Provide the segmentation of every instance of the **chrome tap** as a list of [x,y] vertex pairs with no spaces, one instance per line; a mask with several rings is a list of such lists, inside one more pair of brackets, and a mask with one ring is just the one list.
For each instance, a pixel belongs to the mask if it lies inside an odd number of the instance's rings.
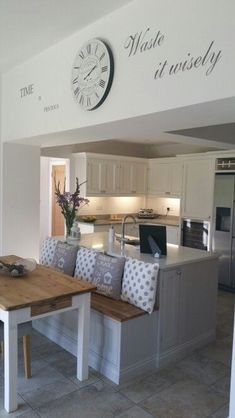
[[136,220],[134,216],[132,215],[126,215],[123,220],[122,223],[122,232],[120,242],[121,240],[121,247],[124,248],[125,240],[125,229],[126,221],[128,218],[132,219],[135,224],[136,224]]

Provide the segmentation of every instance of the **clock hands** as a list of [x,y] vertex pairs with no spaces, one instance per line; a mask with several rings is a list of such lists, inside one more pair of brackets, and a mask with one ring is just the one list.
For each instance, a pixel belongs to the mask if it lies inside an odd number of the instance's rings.
[[89,76],[94,70],[97,66],[97,63],[89,72],[84,78],[84,82],[87,78],[88,76],[89,78]]

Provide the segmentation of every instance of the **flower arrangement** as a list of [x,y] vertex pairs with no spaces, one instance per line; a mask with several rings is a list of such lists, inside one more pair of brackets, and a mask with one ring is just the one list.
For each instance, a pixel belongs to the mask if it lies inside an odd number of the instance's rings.
[[56,185],[56,178],[55,181],[55,191],[56,201],[61,208],[61,212],[65,218],[66,230],[66,236],[70,235],[74,220],[76,219],[76,215],[78,210],[89,203],[89,200],[80,196],[80,187],[84,182],[80,184],[76,176],[76,188],[74,193],[67,192],[65,191],[66,185],[66,178],[64,182],[63,194],[60,189],[60,180]]

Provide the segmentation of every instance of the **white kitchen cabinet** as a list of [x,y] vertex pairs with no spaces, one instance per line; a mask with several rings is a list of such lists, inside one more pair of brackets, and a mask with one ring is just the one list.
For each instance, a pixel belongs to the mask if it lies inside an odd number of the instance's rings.
[[187,218],[203,219],[204,220],[211,219],[213,208],[214,180],[215,177],[214,168],[215,163],[213,158],[197,158],[193,157],[184,162],[184,188],[182,210],[182,217]]
[[123,157],[97,154],[79,153],[74,155],[75,176],[78,177],[80,182],[87,181],[81,188],[81,195],[86,196],[127,196],[142,195],[146,193],[147,163],[143,159],[139,159],[128,157]]
[[87,184],[86,195],[111,195],[115,194],[116,186],[116,165],[109,161],[104,159],[89,158],[87,162]]
[[148,175],[148,194],[153,195],[164,197],[181,197],[183,174],[183,164],[181,160],[176,158],[165,158],[163,159],[153,159],[149,160]]
[[168,226],[167,224],[166,228],[167,238],[167,243],[172,244],[178,245],[179,243],[179,227],[177,226]]
[[136,195],[146,194],[147,182],[147,167],[146,163],[137,162],[133,162],[131,163],[130,184],[131,194],[133,195],[138,194]]

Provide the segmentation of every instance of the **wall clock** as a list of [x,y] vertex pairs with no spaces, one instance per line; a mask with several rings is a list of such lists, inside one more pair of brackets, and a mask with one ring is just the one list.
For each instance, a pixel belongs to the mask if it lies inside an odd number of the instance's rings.
[[106,43],[99,39],[93,39],[86,42],[78,51],[73,65],[72,74],[72,81],[71,79],[73,95],[76,101],[86,110],[93,110],[99,107],[103,103],[109,92],[112,84],[114,69],[113,55],[110,49]]

